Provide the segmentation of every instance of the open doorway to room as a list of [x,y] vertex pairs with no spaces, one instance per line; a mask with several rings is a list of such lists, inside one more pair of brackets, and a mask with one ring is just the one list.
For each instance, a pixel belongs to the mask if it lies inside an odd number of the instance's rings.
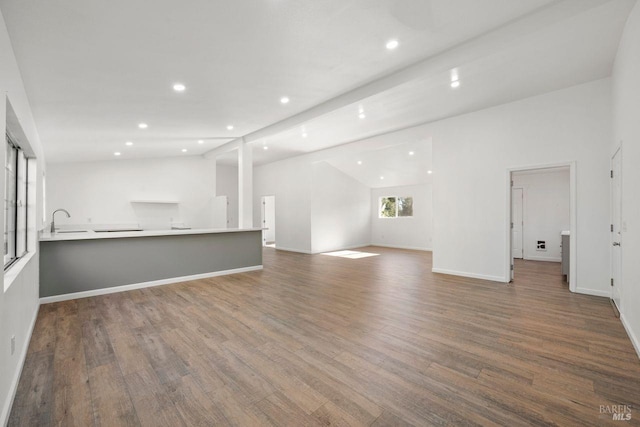
[[275,204],[275,196],[263,196],[261,199],[261,222],[263,230],[262,234],[263,240],[263,246],[276,248],[276,224],[275,217],[276,213]]
[[574,213],[572,198],[572,166],[568,165],[511,170],[509,184],[509,223],[511,278],[515,283],[522,282],[538,283],[542,285],[569,288],[572,282],[572,264],[571,243]]

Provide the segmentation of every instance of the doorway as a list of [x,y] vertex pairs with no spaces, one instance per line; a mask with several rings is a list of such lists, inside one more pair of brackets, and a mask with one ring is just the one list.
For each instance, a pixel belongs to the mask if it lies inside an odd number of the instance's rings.
[[275,217],[276,213],[275,204],[275,196],[263,196],[261,202],[262,207],[261,222],[263,230],[262,232],[263,240],[263,246],[276,248],[276,222]]
[[569,271],[575,271],[575,254],[570,250],[575,244],[566,238],[574,233],[575,215],[574,181],[572,164],[509,169],[508,239],[509,271],[507,275],[511,280],[522,278],[527,280],[531,286],[537,282],[537,277],[546,277],[540,284],[554,282],[558,287],[568,287],[573,291],[574,275]]
[[611,298],[619,313],[621,310],[621,295],[622,291],[621,268],[622,249],[621,242],[623,224],[621,218],[622,182],[621,178],[622,158],[622,150],[620,146],[616,151],[612,157],[611,166],[611,217],[611,282]]

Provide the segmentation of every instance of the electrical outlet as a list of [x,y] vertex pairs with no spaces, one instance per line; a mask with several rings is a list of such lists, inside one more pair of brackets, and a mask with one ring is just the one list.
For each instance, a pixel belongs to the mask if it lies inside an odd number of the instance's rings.
[[11,354],[12,356],[15,352],[15,335],[14,335],[12,336],[11,337],[10,346]]
[[92,218],[88,217],[90,218],[87,218],[87,223],[91,223],[92,222]]

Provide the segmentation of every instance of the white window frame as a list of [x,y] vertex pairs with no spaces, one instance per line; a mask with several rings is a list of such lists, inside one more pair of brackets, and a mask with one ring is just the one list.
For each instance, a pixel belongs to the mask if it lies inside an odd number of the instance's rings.
[[[24,151],[7,132],[5,139],[5,154],[9,148],[15,151],[15,164],[13,165],[15,169],[11,180],[7,180],[8,170],[7,158],[5,158],[5,224],[4,249],[3,253],[4,257],[4,271],[7,271],[29,252],[29,212],[28,208],[29,188],[29,159]],[[15,200],[7,200],[8,196],[7,191],[9,185],[14,185]],[[12,215],[14,231],[10,234],[7,226]],[[10,242],[13,248],[9,251]],[[11,206],[7,206],[7,202],[11,202]]]

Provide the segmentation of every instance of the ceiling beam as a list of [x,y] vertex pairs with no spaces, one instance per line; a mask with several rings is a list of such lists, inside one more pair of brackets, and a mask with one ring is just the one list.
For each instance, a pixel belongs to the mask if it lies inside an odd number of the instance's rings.
[[236,149],[239,143],[249,143],[256,142],[304,124],[316,118],[356,103],[375,95],[416,79],[432,75],[444,74],[455,68],[511,46],[522,38],[570,17],[615,0],[561,0],[546,5],[503,25],[399,70],[367,83],[299,113],[255,131],[206,153],[207,158],[211,155],[215,156],[221,153]]
[[240,137],[235,139],[213,149],[204,153],[202,156],[207,159],[214,159],[218,156],[238,149],[240,144],[244,143],[244,137]]

